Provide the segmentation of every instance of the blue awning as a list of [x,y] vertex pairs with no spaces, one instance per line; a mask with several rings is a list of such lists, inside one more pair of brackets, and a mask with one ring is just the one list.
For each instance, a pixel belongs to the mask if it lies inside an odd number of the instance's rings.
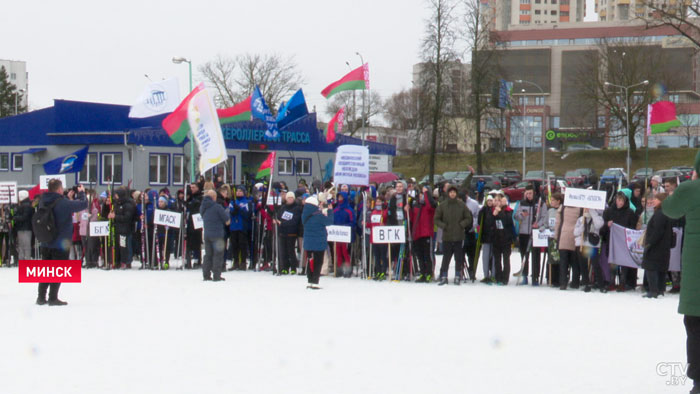
[[33,148],[27,149],[17,153],[24,154],[32,154],[46,151],[46,148],[44,147],[40,148]]

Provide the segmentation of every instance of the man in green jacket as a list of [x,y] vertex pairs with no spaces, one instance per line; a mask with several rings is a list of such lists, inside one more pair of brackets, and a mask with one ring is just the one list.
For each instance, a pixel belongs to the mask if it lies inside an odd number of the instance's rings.
[[679,307],[679,313],[684,315],[684,323],[687,335],[686,349],[688,361],[687,376],[695,382],[691,394],[700,392],[700,263],[699,259],[700,253],[700,181],[697,176],[700,171],[700,151],[695,157],[694,170],[691,181],[682,183],[663,203],[662,207],[664,212],[669,218],[678,219],[685,216],[686,220],[682,256],[681,289]]
[[463,268],[465,257],[462,247],[466,231],[472,226],[472,216],[465,203],[461,200],[457,198],[457,187],[451,186],[448,191],[448,198],[439,205],[436,211],[434,219],[435,225],[443,230],[443,258],[440,273],[440,280],[439,285],[446,285],[449,266],[453,253],[456,261],[454,284],[459,285],[461,282]]

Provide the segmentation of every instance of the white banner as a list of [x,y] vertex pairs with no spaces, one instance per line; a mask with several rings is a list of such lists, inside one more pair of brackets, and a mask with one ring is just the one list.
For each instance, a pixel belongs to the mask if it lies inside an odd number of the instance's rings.
[[168,211],[164,210],[156,209],[154,213],[154,224],[158,225],[162,225],[175,228],[181,228],[181,214],[177,212]]
[[172,112],[176,109],[180,102],[179,93],[179,86],[177,78],[170,78],[170,79],[154,82],[148,85],[142,92],[136,100],[134,105],[131,107],[128,118],[144,118]]
[[389,172],[389,155],[369,155],[369,172]]
[[18,194],[17,187],[17,182],[0,182],[0,204],[6,204],[10,203],[14,204],[18,203],[17,198],[18,200],[17,192]]
[[64,174],[58,174],[56,175],[41,175],[40,178],[40,189],[43,190],[48,190],[48,182],[53,179],[57,179],[61,180],[62,184],[62,185],[65,189],[67,187],[66,180],[66,175]]
[[342,145],[338,147],[334,169],[334,178],[333,180],[336,185],[341,185],[343,184],[365,186],[369,185],[369,152],[368,148],[360,145]]
[[567,187],[565,191],[564,202],[565,206],[603,210],[605,209],[606,193],[605,191],[590,190],[584,189],[579,189]]
[[100,221],[98,222],[89,222],[89,236],[94,237],[103,237],[109,235],[109,221]]
[[533,229],[532,237],[532,247],[548,247],[548,239],[554,236],[552,230],[544,230],[540,231],[539,229]]
[[267,205],[282,205],[282,198],[279,196],[275,196],[268,194],[267,199]]
[[372,242],[377,244],[392,243],[405,243],[406,239],[405,230],[403,226],[378,226],[372,228]]
[[327,234],[327,241],[330,242],[351,243],[352,235],[352,228],[349,226],[332,225],[330,226],[326,226]]
[[188,120],[200,154],[199,163],[199,172],[203,173],[219,164],[227,160],[227,152],[218,116],[212,99],[207,89],[203,89],[192,97],[189,103],[188,110]]
[[203,219],[201,215],[202,214],[197,213],[192,215],[193,226],[195,230],[202,229],[203,227]]

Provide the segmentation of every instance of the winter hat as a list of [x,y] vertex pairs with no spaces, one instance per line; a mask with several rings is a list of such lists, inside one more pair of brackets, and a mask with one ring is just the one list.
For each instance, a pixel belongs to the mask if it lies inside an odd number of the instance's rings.
[[650,179],[659,183],[662,183],[663,181],[661,177],[662,176],[656,175],[655,175]]
[[243,192],[244,194],[246,191],[246,190],[244,186],[242,185],[240,185],[236,187],[236,191],[240,191],[239,190]]
[[458,190],[456,186],[453,185],[448,188],[448,193],[453,191],[458,192]]
[[487,202],[489,200],[494,200],[494,198],[492,194],[489,194],[486,198]]
[[166,203],[167,205],[168,201],[167,198],[163,196],[161,196],[158,200],[159,204],[161,201]]
[[101,193],[99,197],[105,199],[107,198],[107,192],[105,191]]
[[326,194],[322,192],[319,192],[316,201],[317,201],[316,205],[318,205],[318,202],[322,203],[326,203],[328,198]]
[[28,198],[29,196],[29,195],[28,191],[24,190],[22,190],[18,192],[19,201],[22,201]]
[[310,197],[308,197],[305,201],[306,204],[311,204],[309,205],[317,206],[319,205],[319,201],[316,197],[312,196]]
[[434,198],[438,198],[439,196],[440,190],[437,188],[436,187],[433,191],[433,196]]
[[287,198],[296,198],[296,197],[295,193],[290,191],[291,192],[287,192],[285,196]]

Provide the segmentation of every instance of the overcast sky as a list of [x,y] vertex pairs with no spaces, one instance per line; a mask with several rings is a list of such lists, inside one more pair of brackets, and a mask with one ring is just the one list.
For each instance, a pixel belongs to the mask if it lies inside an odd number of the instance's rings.
[[[329,120],[323,112],[325,100],[319,93],[328,84],[348,72],[347,61],[355,68],[360,65],[359,51],[370,65],[371,87],[385,98],[411,85],[413,64],[419,61],[419,45],[424,29],[424,20],[429,14],[424,0],[317,0],[191,1],[171,0],[167,1],[127,0],[109,2],[78,0],[64,0],[48,2],[15,1],[0,14],[0,58],[26,61],[29,74],[29,94],[30,110],[53,105],[53,98],[130,105],[147,83],[144,73],[155,79],[179,77],[182,97],[187,93],[188,73],[186,64],[178,65],[171,63],[172,56],[192,58],[195,85],[201,79],[196,67],[220,54],[233,56],[243,53],[275,53],[294,56],[307,83],[303,86],[309,109],[317,105],[320,120]],[[592,0],[588,0],[588,19],[594,19]]]

